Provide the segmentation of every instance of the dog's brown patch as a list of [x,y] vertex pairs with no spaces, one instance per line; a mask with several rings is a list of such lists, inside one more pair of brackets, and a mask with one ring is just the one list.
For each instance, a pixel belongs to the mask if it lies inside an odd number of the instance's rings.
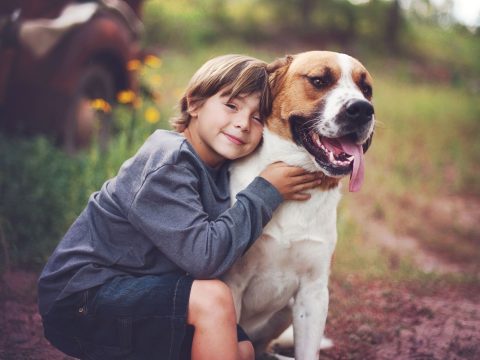
[[[286,139],[293,140],[289,122],[289,119],[293,116],[311,117],[318,107],[323,98],[338,81],[341,75],[341,70],[335,53],[319,51],[312,51],[276,60],[268,67],[271,74],[270,82],[274,99],[272,107],[272,112],[270,116],[267,120],[267,125],[269,130]],[[313,79],[318,79],[325,84],[320,88],[316,87],[312,84]]]
[[363,93],[366,98],[371,101],[373,95],[372,90],[372,83],[373,83],[371,75],[368,72],[359,62],[356,62],[352,72],[352,78],[355,83]]
[[325,191],[330,190],[338,186],[340,181],[340,179],[331,177],[328,176],[323,173],[322,172],[323,176],[322,181],[318,188]]

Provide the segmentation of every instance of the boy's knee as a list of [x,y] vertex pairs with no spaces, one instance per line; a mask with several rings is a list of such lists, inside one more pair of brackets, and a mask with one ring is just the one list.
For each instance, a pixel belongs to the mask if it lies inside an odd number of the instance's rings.
[[213,317],[233,317],[235,321],[235,309],[232,294],[230,288],[223,282],[219,280],[197,280],[193,282],[189,302],[189,320],[194,320],[204,316]]
[[249,341],[241,341],[239,344],[239,359],[244,360],[252,360],[255,358],[255,354],[253,344]]

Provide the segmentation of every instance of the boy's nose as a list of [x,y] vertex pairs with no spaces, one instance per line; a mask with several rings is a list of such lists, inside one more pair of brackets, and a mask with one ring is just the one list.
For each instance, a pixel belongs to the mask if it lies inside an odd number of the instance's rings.
[[248,131],[250,122],[248,117],[246,116],[238,116],[235,120],[234,126],[244,131]]

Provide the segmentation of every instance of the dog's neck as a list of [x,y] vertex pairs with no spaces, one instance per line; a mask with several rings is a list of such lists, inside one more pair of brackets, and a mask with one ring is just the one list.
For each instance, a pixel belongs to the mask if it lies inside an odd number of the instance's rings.
[[[307,152],[304,148],[297,145],[292,141],[285,139],[274,133],[265,126],[263,134],[263,143],[259,150],[259,157],[265,165],[275,162],[282,161],[290,165],[299,166],[311,172],[318,172],[320,170],[313,156]],[[329,190],[339,186],[340,179],[331,177],[323,173],[322,184],[317,188],[324,190]]]

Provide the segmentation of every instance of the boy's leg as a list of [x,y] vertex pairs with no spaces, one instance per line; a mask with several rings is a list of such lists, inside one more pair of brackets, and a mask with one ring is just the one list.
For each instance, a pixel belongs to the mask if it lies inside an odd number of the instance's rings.
[[239,355],[239,360],[253,360],[255,356],[254,348],[252,343],[250,342],[252,341],[242,341],[238,343]]
[[138,277],[128,276],[121,276],[114,278],[98,288],[84,291],[59,301],[44,318],[45,335],[57,348],[72,356],[95,360],[142,359],[178,359],[186,329],[189,295],[193,278],[180,274],[165,274],[167,275]]
[[248,360],[253,359],[253,349],[250,342],[244,341],[238,344],[237,335],[237,322],[234,304],[231,292],[227,285],[219,280],[195,280],[192,285],[188,308],[187,322],[195,327],[192,346],[192,360],[201,360],[205,359],[212,360]]

